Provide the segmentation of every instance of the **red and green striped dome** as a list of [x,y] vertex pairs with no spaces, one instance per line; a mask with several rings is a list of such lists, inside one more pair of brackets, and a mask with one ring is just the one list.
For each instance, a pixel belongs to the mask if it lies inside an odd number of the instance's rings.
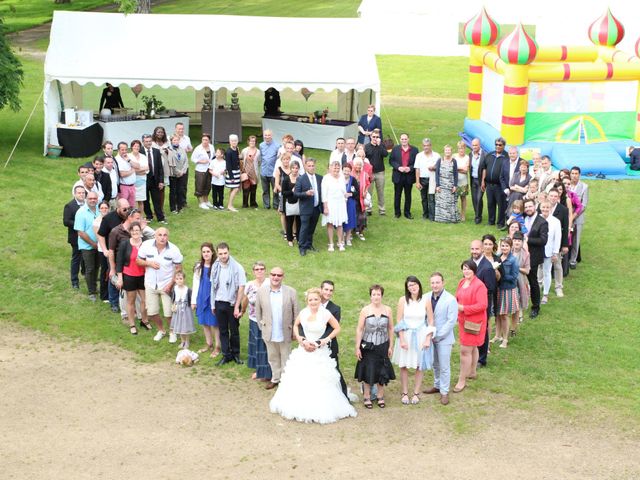
[[463,30],[464,36],[467,43],[477,46],[485,46],[492,45],[497,40],[500,31],[500,27],[487,13],[485,8],[483,7],[480,12],[466,23]]
[[534,39],[527,34],[521,23],[516,26],[513,32],[501,40],[497,46],[498,54],[503,61],[509,64],[527,65],[534,60],[537,53],[537,45]]
[[620,21],[614,17],[609,9],[606,10],[608,11],[590,25],[588,32],[589,38],[595,45],[606,46],[615,46],[623,39],[625,31],[624,27]]

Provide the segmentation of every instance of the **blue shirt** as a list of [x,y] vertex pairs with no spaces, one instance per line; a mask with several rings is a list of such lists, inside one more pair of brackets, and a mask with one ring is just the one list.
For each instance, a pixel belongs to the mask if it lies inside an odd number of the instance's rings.
[[262,176],[272,177],[274,173],[275,163],[276,163],[278,151],[280,147],[274,140],[270,143],[262,142],[259,146],[261,157],[261,172],[260,172]]
[[[74,223],[74,230],[80,232],[84,232],[95,242],[97,242],[97,237],[93,227],[93,222],[100,214],[99,210],[96,205],[94,213],[90,210],[88,205],[82,205],[76,213]],[[78,250],[93,250],[94,247],[78,236]]]
[[271,309],[272,327],[271,342],[284,342],[283,327],[283,301],[282,290],[280,289],[276,291],[270,289],[270,301]]

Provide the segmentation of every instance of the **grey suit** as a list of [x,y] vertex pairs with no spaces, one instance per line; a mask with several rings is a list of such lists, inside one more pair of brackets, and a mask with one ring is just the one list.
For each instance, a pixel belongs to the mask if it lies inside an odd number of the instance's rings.
[[[451,373],[450,362],[452,347],[455,342],[455,338],[453,330],[458,318],[458,305],[455,297],[444,289],[437,302],[434,312],[434,325],[436,328],[436,335],[433,340],[434,356],[433,368],[434,376],[434,387],[440,390],[441,395],[449,394]],[[427,301],[431,302],[433,292],[427,293]]]
[[[293,324],[299,312],[296,290],[286,285],[281,285],[282,305],[282,331],[276,332],[273,329],[273,324],[271,298],[271,287],[268,282],[258,290],[256,297],[256,319],[267,349],[268,359],[272,372],[272,383],[279,383],[282,370],[289,356],[291,349],[291,343],[293,336]],[[272,341],[275,332],[275,338],[281,337],[282,341]]]
[[569,264],[574,266],[576,265],[579,253],[582,230],[585,220],[585,214],[589,198],[588,185],[583,182],[579,181],[578,182],[573,190],[579,198],[584,208],[581,214],[574,219],[574,232],[570,255]]

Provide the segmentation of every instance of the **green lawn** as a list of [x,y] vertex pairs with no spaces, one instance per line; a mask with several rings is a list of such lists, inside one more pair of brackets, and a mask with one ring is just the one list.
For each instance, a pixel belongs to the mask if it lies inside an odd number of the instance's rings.
[[[640,420],[637,370],[640,333],[637,327],[637,288],[640,278],[630,260],[640,258],[640,248],[632,231],[636,231],[638,182],[590,181],[591,194],[583,247],[585,261],[565,282],[565,299],[553,297],[538,319],[526,322],[507,350],[494,349],[488,368],[446,415],[463,431],[484,408],[545,408],[583,420],[585,411],[593,421],[609,421],[636,430]],[[0,318],[60,337],[95,343],[97,349],[107,342],[135,352],[140,361],[171,363],[176,349],[164,342],[156,345],[146,333],[133,338],[104,304],[93,305],[69,288],[68,271],[69,249],[61,218],[79,160],[42,158],[42,108],[38,108],[10,165],[0,172],[1,263],[0,274]],[[336,302],[343,306],[342,369],[349,380],[355,364],[352,345],[358,311],[367,301],[367,286],[379,282],[385,286],[387,304],[396,305],[406,275],[415,274],[426,284],[431,271],[443,271],[450,292],[458,285],[460,260],[467,257],[469,241],[494,230],[468,222],[461,225],[443,225],[373,216],[366,242],[359,242],[347,252],[330,254],[325,251],[302,258],[281,239],[279,223],[272,211],[244,211],[238,214],[203,212],[195,207],[190,184],[190,207],[186,214],[170,218],[171,239],[182,249],[188,270],[196,260],[201,241],[227,241],[237,259],[247,268],[258,258],[286,269],[286,281],[300,292],[328,277],[336,280]],[[436,148],[456,140],[465,114],[466,62],[460,58],[383,57],[378,58],[383,91],[382,102],[386,133],[390,133],[389,119],[397,131],[407,131],[416,145],[423,136],[431,137]],[[42,63],[24,59],[26,83],[22,93],[23,111],[15,114],[6,110],[0,112],[0,155],[3,165],[43,85]],[[243,367],[232,367],[221,373],[206,361],[197,368],[210,374],[241,378],[249,372]],[[246,354],[247,320],[242,321],[242,350]],[[419,196],[414,192],[413,216],[420,217]],[[321,247],[327,242],[319,227],[315,244]],[[390,180],[386,192],[388,206],[393,203]],[[310,152],[325,161],[328,152]],[[456,348],[453,364],[454,376],[458,365]],[[200,334],[195,336],[194,345],[203,342]],[[399,391],[398,382],[393,382],[392,393]],[[455,412],[464,412],[465,422]],[[168,3],[157,11],[172,8]]]
[[10,32],[23,30],[51,21],[54,10],[90,10],[107,5],[113,4],[113,1],[107,0],[74,0],[70,3],[64,4],[55,4],[53,0],[2,0],[0,3],[0,17],[4,18],[6,28]]

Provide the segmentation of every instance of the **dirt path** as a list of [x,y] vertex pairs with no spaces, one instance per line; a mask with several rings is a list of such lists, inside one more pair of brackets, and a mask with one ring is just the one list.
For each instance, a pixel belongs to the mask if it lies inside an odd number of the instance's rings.
[[456,415],[453,402],[446,411],[429,398],[416,408],[392,404],[385,410],[366,411],[358,405],[359,417],[324,426],[288,422],[268,412],[270,394],[253,381],[232,381],[196,368],[186,369],[170,364],[137,364],[130,354],[116,348],[55,340],[3,321],[0,341],[0,427],[4,435],[0,445],[3,479],[113,478],[244,478],[253,474],[263,478],[336,478],[343,475],[368,478],[419,478],[428,473],[442,478],[507,478],[532,479],[639,478],[640,458],[634,453],[638,444],[614,431],[586,429],[533,412],[507,412],[501,416],[481,418],[474,434],[452,434],[451,415]]

